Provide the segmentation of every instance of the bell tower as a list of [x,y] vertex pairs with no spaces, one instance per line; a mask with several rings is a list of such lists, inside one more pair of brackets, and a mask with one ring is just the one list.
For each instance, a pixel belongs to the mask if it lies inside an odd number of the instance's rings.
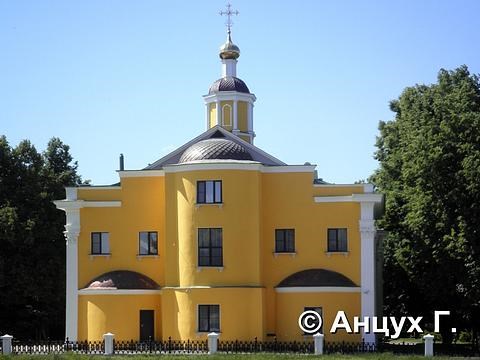
[[233,24],[231,20],[232,15],[238,15],[238,11],[231,10],[231,4],[227,4],[226,10],[220,12],[220,15],[227,15],[227,37],[226,41],[220,48],[219,56],[221,60],[222,68],[222,77],[214,82],[211,86],[207,95],[203,95],[206,108],[206,119],[207,129],[220,125],[226,130],[252,144],[255,136],[253,129],[253,107],[256,99],[255,95],[251,93],[244,81],[237,77],[237,71],[236,67],[240,53],[239,47],[232,42],[231,35],[231,28]]

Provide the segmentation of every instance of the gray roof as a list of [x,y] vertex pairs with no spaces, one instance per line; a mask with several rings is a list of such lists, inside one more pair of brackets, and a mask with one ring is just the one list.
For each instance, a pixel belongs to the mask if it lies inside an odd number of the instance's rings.
[[252,156],[244,146],[224,138],[212,138],[200,141],[192,145],[185,150],[180,158],[179,163],[182,163],[199,160],[217,159],[240,160],[253,160]]
[[256,161],[265,165],[274,166],[281,166],[286,164],[265,152],[257,147],[246,142],[236,135],[229,132],[218,125],[216,125],[200,135],[158,160],[144,168],[143,170],[157,170],[162,169],[165,165],[177,164],[181,163],[180,159],[187,149],[195,144],[207,139],[218,138],[226,139],[245,148],[250,155],[252,159],[247,159],[250,160]]
[[244,81],[236,77],[227,76],[229,77],[224,77],[217,80],[212,84],[209,90],[209,95],[219,92],[226,91],[236,91],[242,93],[250,93],[248,88]]
[[105,273],[97,277],[88,283],[84,288],[93,289],[127,289],[131,290],[135,289],[140,290],[156,290],[161,288],[155,281],[148,277],[137,272],[122,270]]
[[327,287],[331,286],[340,287],[354,287],[358,286],[354,282],[344,275],[334,271],[323,269],[309,269],[292,274],[279,283],[276,287]]

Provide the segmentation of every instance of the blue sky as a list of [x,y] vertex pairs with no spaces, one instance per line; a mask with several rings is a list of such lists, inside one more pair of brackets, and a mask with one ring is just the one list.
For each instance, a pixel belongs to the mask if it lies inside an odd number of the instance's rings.
[[[5,134],[13,146],[23,139],[30,139],[40,151],[53,135],[70,145],[81,175],[95,184],[109,184],[117,181],[118,155],[124,152],[127,169],[142,168],[206,130],[202,95],[207,94],[210,84],[221,76],[218,48],[225,40],[225,21],[217,14],[225,5],[226,1],[123,1],[117,0],[43,1],[1,0],[0,5],[0,134]],[[390,120],[389,101],[398,97],[406,86],[435,82],[439,68],[453,69],[463,64],[468,65],[472,73],[480,73],[480,51],[478,47],[480,1],[416,1],[253,1],[237,0],[231,4],[241,12],[234,20],[233,39],[242,52],[238,65],[238,74],[257,97],[254,113],[255,145],[290,164],[315,163],[320,177],[330,182],[345,183],[367,178],[378,165],[373,157],[378,120]]]

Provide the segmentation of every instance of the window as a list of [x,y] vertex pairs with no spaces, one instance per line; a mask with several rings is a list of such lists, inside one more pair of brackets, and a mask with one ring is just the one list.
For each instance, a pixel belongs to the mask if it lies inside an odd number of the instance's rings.
[[139,235],[139,254],[142,255],[157,255],[158,253],[158,237],[157,232],[140,232]]
[[286,252],[287,253],[291,253],[295,252],[295,229],[275,229],[275,252],[280,253]]
[[226,104],[222,106],[222,115],[223,125],[226,126],[231,126],[232,124],[232,120],[231,122],[232,116],[232,107],[228,104]]
[[222,228],[199,228],[198,231],[198,266],[215,266],[219,267],[223,266],[222,243]]
[[94,255],[110,254],[109,241],[109,233],[107,232],[92,232],[91,235],[91,254]]
[[220,331],[220,318],[219,320],[220,312],[220,305],[198,305],[198,331],[203,332]]
[[[323,312],[322,307],[304,307],[304,311],[314,311],[320,315],[321,318],[323,314]],[[316,318],[311,320],[312,328],[312,329],[319,325],[318,324],[319,320]],[[323,322],[322,324],[317,332],[321,334],[323,334]],[[306,334],[305,332],[304,334]],[[309,335],[311,335],[310,333]],[[316,326],[313,326],[314,325]]]
[[222,180],[214,180],[212,181],[197,181],[197,203],[222,203]]
[[340,229],[328,229],[328,252],[347,252],[347,229],[343,228],[338,228]]

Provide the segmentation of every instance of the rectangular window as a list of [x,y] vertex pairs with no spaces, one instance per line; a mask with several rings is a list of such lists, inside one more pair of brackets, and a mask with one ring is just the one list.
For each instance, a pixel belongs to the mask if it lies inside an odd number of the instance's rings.
[[197,181],[197,203],[201,204],[204,203],[222,203],[222,180],[210,180],[208,181]]
[[[323,312],[322,307],[304,307],[304,311],[314,311],[321,317],[323,317]],[[312,325],[312,329],[318,326],[319,320],[320,319],[316,318],[311,320]],[[323,322],[322,324],[317,332],[323,334]]]
[[213,331],[220,332],[220,305],[198,305],[198,332],[209,332]]
[[222,228],[198,228],[198,266],[216,266],[220,267],[223,266],[222,243]]
[[158,237],[157,232],[140,232],[139,235],[139,254],[142,255],[158,255]]
[[280,253],[284,252],[289,253],[295,252],[295,229],[275,229],[275,252]]
[[93,255],[110,254],[109,241],[109,233],[107,232],[92,232],[91,235],[91,254]]
[[328,252],[346,252],[348,251],[347,240],[347,229],[345,228],[340,228],[336,229],[328,229]]

